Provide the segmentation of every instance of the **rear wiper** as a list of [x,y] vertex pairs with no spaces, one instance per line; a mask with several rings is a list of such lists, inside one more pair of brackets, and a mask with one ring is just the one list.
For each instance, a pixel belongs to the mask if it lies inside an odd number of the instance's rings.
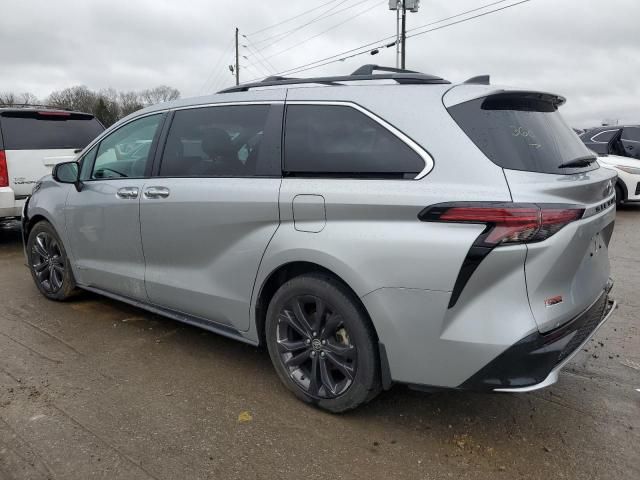
[[597,160],[597,157],[589,156],[585,156],[587,157],[582,157],[563,163],[558,166],[559,169],[566,168],[575,168],[586,167],[593,163]]

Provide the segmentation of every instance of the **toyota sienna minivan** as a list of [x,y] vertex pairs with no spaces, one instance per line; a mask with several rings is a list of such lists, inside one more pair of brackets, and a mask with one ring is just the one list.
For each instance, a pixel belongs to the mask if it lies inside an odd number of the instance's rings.
[[602,168],[557,111],[566,100],[551,93],[492,86],[483,76],[456,85],[435,76],[368,65],[347,76],[306,79],[269,78],[259,83],[240,85],[210,96],[161,104],[141,110],[115,124],[86,147],[76,161],[62,164],[37,184],[23,214],[25,251],[36,287],[50,300],[66,300],[78,289],[89,290],[252,345],[265,345],[280,379],[299,399],[336,413],[354,408],[397,382],[424,389],[445,388],[495,392],[525,392],[554,384],[560,370],[611,314],[608,248],[615,222],[614,172]]

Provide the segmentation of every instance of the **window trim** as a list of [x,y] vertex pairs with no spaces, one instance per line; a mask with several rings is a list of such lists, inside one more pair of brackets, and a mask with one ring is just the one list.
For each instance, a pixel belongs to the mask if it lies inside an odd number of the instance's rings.
[[[314,105],[343,106],[350,107],[366,116],[377,123],[392,134],[417,154],[425,162],[425,167],[412,180],[420,180],[429,174],[434,169],[434,162],[433,158],[425,149],[403,132],[379,116],[369,110],[354,102],[350,101],[322,101],[300,100],[287,100],[284,105]],[[286,127],[284,132],[286,135]]]
[[83,162],[86,156],[96,145],[98,149],[95,156],[91,161],[90,174],[92,175],[95,164],[102,141],[112,134],[123,128],[133,122],[154,115],[160,115],[160,120],[151,145],[144,176],[140,177],[112,177],[101,179],[90,178],[82,180],[82,182],[92,182],[114,180],[136,180],[149,178],[151,175],[151,171],[157,150],[158,144],[162,137],[163,129],[166,122],[167,114],[168,110],[159,110],[134,117],[113,129],[110,128],[106,130],[91,143],[80,153],[76,162],[79,163]]
[[615,128],[613,129],[603,130],[595,134],[590,138],[591,142],[598,144],[606,144],[610,143],[611,139],[613,139],[613,137],[608,141],[604,141],[596,140],[596,138],[603,134],[613,132],[619,132],[621,128]]

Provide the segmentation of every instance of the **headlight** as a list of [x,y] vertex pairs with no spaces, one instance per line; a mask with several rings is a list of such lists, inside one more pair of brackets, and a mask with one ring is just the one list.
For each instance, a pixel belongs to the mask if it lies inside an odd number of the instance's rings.
[[615,165],[615,167],[627,173],[636,175],[640,175],[640,168],[626,166],[620,165]]

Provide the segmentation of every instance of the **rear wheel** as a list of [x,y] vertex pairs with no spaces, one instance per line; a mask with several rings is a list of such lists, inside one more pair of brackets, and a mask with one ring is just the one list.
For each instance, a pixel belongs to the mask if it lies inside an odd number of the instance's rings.
[[271,359],[279,376],[285,385],[301,400],[332,412],[341,412],[354,408],[376,396],[380,390],[379,358],[375,334],[368,318],[362,307],[352,293],[344,286],[327,275],[307,274],[293,278],[281,286],[272,299],[268,309],[266,323],[266,341]]
[[67,299],[74,293],[76,285],[65,249],[59,237],[51,225],[45,221],[40,221],[30,231],[27,243],[27,254],[32,277],[37,287],[43,295],[52,300],[62,301]]

